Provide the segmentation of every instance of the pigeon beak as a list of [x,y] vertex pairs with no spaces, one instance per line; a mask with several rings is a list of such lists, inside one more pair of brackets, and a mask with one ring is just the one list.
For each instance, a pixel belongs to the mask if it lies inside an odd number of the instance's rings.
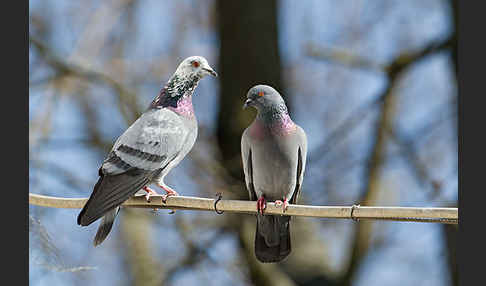
[[218,76],[217,74],[211,67],[207,66],[208,67],[203,67],[202,70],[203,70],[208,74],[212,75],[212,76],[216,77]]
[[249,98],[249,99],[246,100],[243,106],[243,109],[245,109],[249,106],[250,106],[253,101],[253,100]]

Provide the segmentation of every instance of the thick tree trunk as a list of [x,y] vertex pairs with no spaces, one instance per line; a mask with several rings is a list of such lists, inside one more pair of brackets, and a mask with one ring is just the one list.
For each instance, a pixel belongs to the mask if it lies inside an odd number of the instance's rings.
[[220,45],[219,65],[218,70],[221,85],[219,103],[217,138],[222,153],[224,165],[234,177],[242,179],[243,175],[241,167],[240,143],[242,131],[248,126],[255,114],[253,110],[241,110],[248,90],[253,86],[259,84],[265,84],[273,86],[285,96],[283,88],[281,72],[281,62],[279,53],[277,23],[277,0],[265,1],[252,0],[246,1],[233,1],[219,0],[216,4]]
[[[253,86],[259,84],[266,84],[276,88],[284,97],[281,72],[281,64],[278,45],[277,12],[277,1],[273,0],[257,1],[259,0],[237,1],[217,0],[216,6],[218,22],[217,29],[219,33],[220,43],[219,65],[217,69],[221,86],[220,90],[217,134],[217,138],[222,157],[222,164],[234,178],[244,181],[241,158],[240,143],[242,132],[251,122],[255,115],[255,110],[242,110],[242,106],[245,100],[247,91]],[[242,257],[246,259],[246,263],[251,281],[255,285],[292,285],[292,281],[274,265],[265,265],[257,262],[253,252],[254,225],[253,218],[248,218],[243,221],[249,223],[248,227],[240,227],[242,223],[241,218],[229,217],[227,223],[237,233]],[[249,199],[243,183],[241,189],[237,194],[237,199]]]

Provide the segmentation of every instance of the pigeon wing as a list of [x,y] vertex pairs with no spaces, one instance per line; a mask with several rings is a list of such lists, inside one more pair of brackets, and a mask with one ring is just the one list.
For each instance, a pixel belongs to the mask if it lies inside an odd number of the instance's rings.
[[253,172],[252,153],[248,137],[248,129],[245,129],[242,135],[241,144],[241,150],[243,166],[245,177],[246,186],[249,193],[249,199],[255,201],[257,200],[257,196],[254,188],[253,177]]
[[297,134],[296,138],[297,146],[296,150],[297,156],[296,185],[292,197],[290,200],[290,204],[296,204],[300,196],[303,179],[305,171],[306,164],[307,148],[307,139],[306,134],[304,130],[298,126],[297,129]]
[[78,225],[89,225],[107,212],[121,204],[155,179],[180,152],[189,132],[182,122],[180,116],[167,109],[154,109],[146,112],[125,131],[118,139],[99,170],[99,178],[89,199],[78,216]]

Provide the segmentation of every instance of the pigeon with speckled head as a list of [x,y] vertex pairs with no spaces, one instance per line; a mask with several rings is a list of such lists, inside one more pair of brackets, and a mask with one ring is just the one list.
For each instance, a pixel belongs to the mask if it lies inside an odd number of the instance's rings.
[[140,190],[147,191],[146,199],[150,201],[150,196],[157,193],[147,186],[154,183],[166,191],[165,199],[170,195],[178,195],[173,189],[165,185],[164,178],[187,154],[192,148],[196,140],[198,126],[192,103],[192,95],[200,80],[207,75],[217,76],[216,72],[211,68],[205,58],[198,56],[194,56],[184,59],[173,75],[145,111],[117,140],[99,170],[99,178],[90,197],[79,214],[77,220],[78,225],[86,226],[103,217],[94,240],[94,246],[98,245],[104,241],[110,231],[121,204]]
[[307,137],[303,129],[292,121],[283,98],[274,88],[266,85],[256,85],[248,91],[244,108],[251,106],[257,109],[257,116],[250,126],[243,132],[241,143],[242,158],[246,184],[249,194],[250,200],[257,201],[257,219],[255,239],[255,255],[260,262],[279,262],[289,255],[291,251],[290,231],[289,226],[291,217],[282,215],[264,215],[267,200],[274,201],[276,205],[281,207],[284,213],[289,203],[296,204],[300,193],[306,164],[307,144]]

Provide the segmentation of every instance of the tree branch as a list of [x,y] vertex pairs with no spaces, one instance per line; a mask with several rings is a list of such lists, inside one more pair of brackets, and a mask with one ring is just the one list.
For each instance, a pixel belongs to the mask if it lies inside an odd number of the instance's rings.
[[[299,205],[290,204],[284,214],[280,207],[276,207],[274,203],[268,202],[265,211],[266,214],[271,214],[295,216],[329,218],[386,220],[403,221],[434,222],[452,224],[458,224],[458,208],[453,208],[387,207],[335,206],[321,206]],[[123,207],[145,208],[176,209],[211,211],[215,211],[214,206],[215,200],[213,199],[183,196],[169,196],[164,204],[161,196],[151,196],[151,201],[147,202],[144,195],[132,197],[122,204]],[[88,198],[62,198],[46,196],[29,193],[29,204],[47,207],[62,208],[82,208],[86,202]],[[257,213],[255,202],[251,201],[235,200],[221,200],[216,204],[219,211],[255,214]]]
[[[382,65],[371,63],[370,61],[346,54],[346,56],[340,56],[336,59],[350,58],[344,63],[349,65],[354,64],[360,68],[366,68],[377,71],[376,70],[384,72],[388,78],[388,83],[386,89],[378,97],[361,105],[329,133],[324,143],[310,152],[308,164],[313,164],[325,157],[331,150],[335,149],[335,146],[360,123],[371,107],[383,102],[387,94],[388,90],[401,72],[428,56],[451,47],[453,43],[453,38],[449,38],[441,42],[433,42],[418,52],[405,52],[396,57],[394,60],[387,65]],[[318,59],[330,61],[337,58],[330,57],[329,53],[318,54],[313,47],[310,55]],[[335,51],[332,53],[339,53]]]
[[[139,117],[141,108],[136,100],[136,96],[134,92],[125,87],[123,84],[103,73],[98,71],[88,69],[76,64],[67,62],[59,57],[46,45],[41,41],[32,36],[29,36],[29,43],[33,44],[43,58],[51,67],[55,69],[57,75],[72,75],[90,82],[94,82],[103,83],[110,87],[115,91],[115,95],[119,98],[119,106],[122,113],[126,120],[130,122]],[[122,102],[126,103],[130,108],[129,113],[123,108]]]

